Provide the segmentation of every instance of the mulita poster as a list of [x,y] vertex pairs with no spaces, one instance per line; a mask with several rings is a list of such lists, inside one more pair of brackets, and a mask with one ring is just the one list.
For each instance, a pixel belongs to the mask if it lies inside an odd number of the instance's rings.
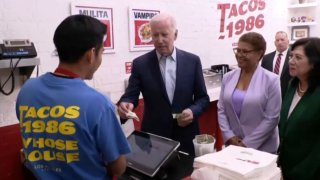
[[129,8],[129,13],[130,43],[130,51],[140,51],[149,50],[153,49],[153,45],[152,41],[151,32],[150,22],[151,18],[157,14],[161,13],[160,12],[159,10],[150,10],[135,8]]
[[114,45],[113,26],[113,9],[108,7],[104,7],[92,4],[76,4],[72,3],[71,6],[71,14],[81,14],[90,16],[95,18],[99,20],[107,26],[107,37],[103,44],[104,44],[104,53],[114,53]]

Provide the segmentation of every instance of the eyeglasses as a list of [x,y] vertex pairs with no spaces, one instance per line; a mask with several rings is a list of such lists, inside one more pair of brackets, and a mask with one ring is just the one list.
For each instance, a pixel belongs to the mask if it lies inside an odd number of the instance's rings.
[[289,56],[289,60],[293,61],[293,60],[297,61],[301,61],[307,58],[306,56],[302,55],[295,54],[294,56],[294,54],[290,54]]
[[246,56],[250,53],[256,51],[255,49],[251,50],[240,49],[238,48],[233,48],[234,55],[235,53],[237,55],[241,53],[243,56]]

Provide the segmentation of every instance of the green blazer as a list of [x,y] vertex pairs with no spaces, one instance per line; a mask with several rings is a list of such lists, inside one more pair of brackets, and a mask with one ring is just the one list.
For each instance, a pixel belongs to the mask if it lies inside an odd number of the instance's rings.
[[319,85],[313,92],[308,91],[300,100],[288,118],[288,114],[291,103],[297,87],[290,85],[283,101],[280,117],[279,131],[280,135],[279,160],[278,162],[282,170],[283,176],[285,179],[304,180],[311,180],[320,179],[320,89]]

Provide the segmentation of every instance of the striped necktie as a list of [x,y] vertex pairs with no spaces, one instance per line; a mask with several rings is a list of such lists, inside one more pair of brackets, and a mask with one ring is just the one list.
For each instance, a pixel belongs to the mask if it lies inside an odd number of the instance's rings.
[[274,72],[275,74],[279,74],[280,69],[281,59],[282,54],[280,54],[282,53],[278,54],[278,56],[276,60],[276,63],[274,68]]

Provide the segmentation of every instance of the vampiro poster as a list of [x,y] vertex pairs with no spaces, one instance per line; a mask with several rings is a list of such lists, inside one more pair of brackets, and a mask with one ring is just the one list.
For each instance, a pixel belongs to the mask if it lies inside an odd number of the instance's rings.
[[161,12],[158,10],[150,10],[134,8],[130,8],[129,10],[129,14],[130,40],[130,50],[133,51],[149,50],[153,48],[151,32],[150,21],[152,17]]

